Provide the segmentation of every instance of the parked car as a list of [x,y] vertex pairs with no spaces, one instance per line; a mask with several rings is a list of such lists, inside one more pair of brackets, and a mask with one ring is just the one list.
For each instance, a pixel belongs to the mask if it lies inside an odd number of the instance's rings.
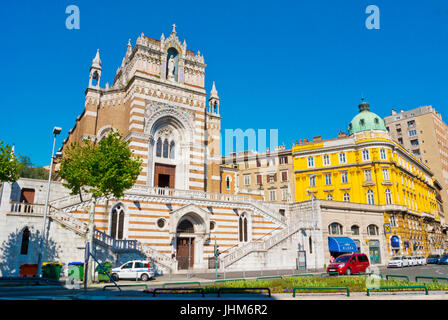
[[154,270],[151,263],[147,261],[139,260],[132,260],[134,261],[129,261],[119,267],[111,269],[111,275],[115,282],[122,279],[139,279],[143,281],[147,281],[154,277]]
[[408,266],[409,263],[407,257],[399,256],[395,256],[390,259],[387,266],[388,268],[397,267],[401,268],[407,266]]
[[440,259],[439,259],[437,263],[441,265],[448,265],[448,254],[443,255]]
[[368,257],[364,254],[346,254],[338,257],[327,267],[327,271],[329,274],[336,273],[340,275],[344,274],[349,275],[357,273],[365,272],[366,273],[370,273],[370,265]]
[[437,264],[439,259],[440,259],[440,255],[436,254],[431,254],[433,255],[429,255],[426,260],[427,264]]
[[410,256],[409,258],[408,256],[409,262],[409,266],[415,266],[419,264],[419,262],[416,256]]
[[417,256],[417,259],[419,263],[417,264],[422,265],[426,265],[426,258],[423,256]]
[[403,266],[405,267],[409,267],[410,265],[410,258],[408,256],[404,256],[402,257],[403,259]]

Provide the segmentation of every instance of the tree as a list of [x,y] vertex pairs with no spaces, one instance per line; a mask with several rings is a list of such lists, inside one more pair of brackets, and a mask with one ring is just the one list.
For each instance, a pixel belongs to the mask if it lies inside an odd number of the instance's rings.
[[[29,156],[23,156],[21,159],[22,166],[19,171],[19,176],[23,178],[25,178],[47,180],[49,176],[49,170],[46,169],[42,167],[34,167],[31,160]],[[52,176],[52,180],[56,180],[56,176]]]
[[16,157],[10,145],[6,144],[2,141],[0,141],[0,182],[15,182],[19,177],[19,171],[23,165],[20,162],[20,156]]
[[[70,189],[72,194],[90,193],[92,197],[89,213],[89,232],[88,236],[90,249],[93,250],[94,223],[95,208],[98,198],[105,196],[107,200],[111,197],[120,198],[124,195],[124,191],[132,187],[140,174],[141,168],[142,160],[134,157],[129,147],[129,143],[122,140],[122,136],[117,132],[112,132],[105,138],[96,144],[95,142],[88,140],[72,143],[67,149],[61,161],[59,173],[60,178],[65,179],[64,186]],[[91,262],[88,265],[89,270],[87,274],[89,283],[91,280]]]

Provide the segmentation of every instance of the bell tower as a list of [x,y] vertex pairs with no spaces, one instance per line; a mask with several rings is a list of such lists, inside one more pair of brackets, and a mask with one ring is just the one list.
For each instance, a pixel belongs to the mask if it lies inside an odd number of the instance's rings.
[[102,70],[100,57],[99,54],[99,49],[97,49],[96,57],[92,60],[92,64],[90,68],[89,83],[89,88],[99,88],[100,86],[100,82],[101,74]]

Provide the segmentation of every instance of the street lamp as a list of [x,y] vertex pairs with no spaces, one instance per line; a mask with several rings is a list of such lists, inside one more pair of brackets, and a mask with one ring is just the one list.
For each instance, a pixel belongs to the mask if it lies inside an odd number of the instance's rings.
[[[317,271],[317,259],[316,241],[316,237],[315,232],[317,229],[317,217],[315,217],[314,204],[314,196],[312,190],[308,189],[307,190],[307,195],[310,195],[311,197],[311,203],[312,219],[314,220],[313,223],[313,234],[315,253],[314,251],[315,261],[315,267]],[[318,175],[316,174],[312,174],[308,177],[313,178],[314,178]],[[310,185],[311,188],[315,186],[315,181],[313,185]]]
[[[41,266],[43,258],[43,247],[44,243],[46,240],[46,219],[48,211],[48,207],[50,192],[51,181],[52,175],[54,158],[55,158],[54,152],[57,134],[58,135],[60,134],[62,129],[59,127],[54,127],[53,131],[54,137],[52,152],[50,167],[46,199],[43,220],[43,224],[41,238],[40,249],[38,255],[38,260],[37,277],[39,277],[41,273]],[[62,153],[57,151],[56,156],[57,157],[58,157],[62,155]]]

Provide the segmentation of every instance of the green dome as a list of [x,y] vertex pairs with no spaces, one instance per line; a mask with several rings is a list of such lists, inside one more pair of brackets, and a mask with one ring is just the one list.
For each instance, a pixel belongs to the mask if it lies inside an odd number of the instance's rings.
[[358,132],[374,130],[378,130],[387,131],[384,120],[380,117],[374,113],[369,111],[369,104],[366,102],[362,102],[359,106],[359,114],[355,116],[352,120],[349,125],[348,134],[351,135]]

